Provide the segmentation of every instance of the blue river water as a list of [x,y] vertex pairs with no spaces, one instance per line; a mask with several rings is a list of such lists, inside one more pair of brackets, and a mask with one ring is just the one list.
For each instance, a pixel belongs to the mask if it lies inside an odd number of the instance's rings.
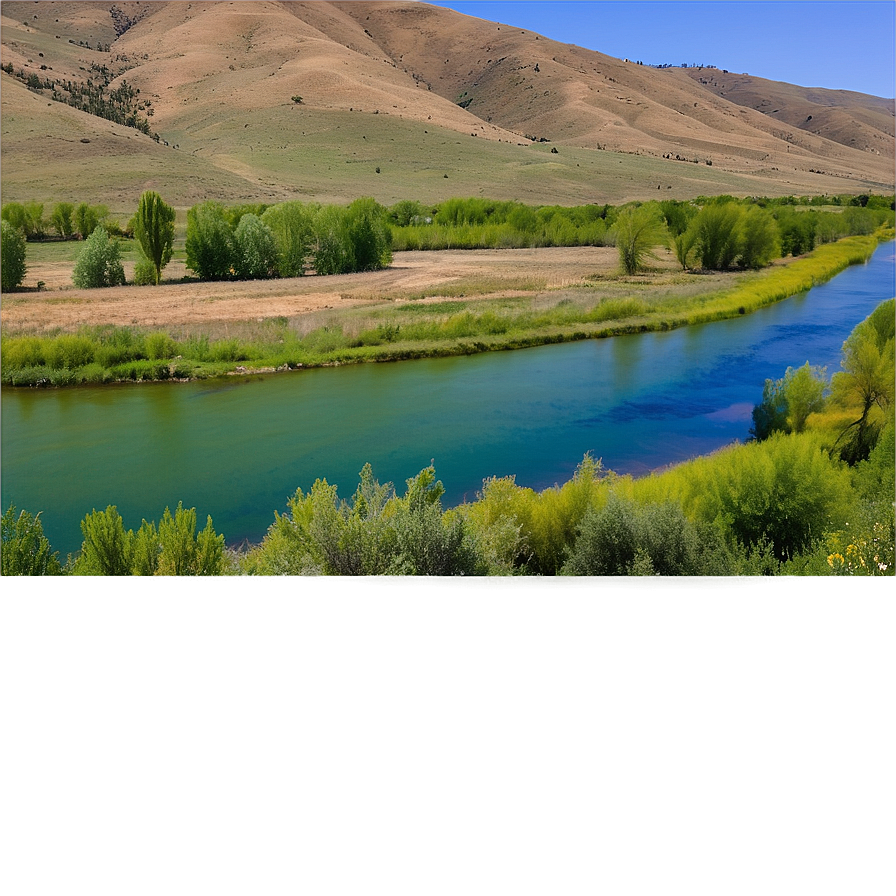
[[880,302],[894,296],[894,243],[885,243],[867,264],[850,267],[828,283],[745,317],[677,330],[466,357],[304,371],[249,379],[50,390],[2,390],[2,504],[41,513],[45,534],[62,556],[81,547],[80,520],[92,510],[115,504],[129,528],[160,518],[166,506],[195,506],[201,528],[208,514],[230,544],[259,540],[296,488],[309,489],[316,478],[327,478],[346,499],[354,492],[362,466],[370,461],[375,477],[398,486],[432,461],[446,489],[446,505],[475,499],[485,477],[515,475],[518,484],[538,489],[568,480],[587,451],[617,472],[640,475],[748,438],[753,406],[761,400],[764,381],[806,362],[837,372],[843,340]]

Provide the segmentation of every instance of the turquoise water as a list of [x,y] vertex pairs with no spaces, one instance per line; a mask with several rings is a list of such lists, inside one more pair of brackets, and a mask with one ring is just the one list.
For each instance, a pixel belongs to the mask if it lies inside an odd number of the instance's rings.
[[567,480],[588,451],[616,472],[639,474],[748,438],[752,408],[761,398],[765,378],[782,376],[787,366],[827,365],[829,375],[839,369],[840,349],[847,334],[883,300],[894,296],[894,243],[882,244],[868,264],[849,268],[827,284],[743,318],[677,330],[466,357],[302,371],[247,379],[50,390],[2,390],[2,504],[41,513],[46,535],[63,556],[81,547],[80,521],[89,511],[116,504],[128,527],[137,528],[143,518],[158,520],[166,506],[195,506],[201,526],[208,514],[230,544],[259,540],[297,486],[307,490],[318,476],[338,485],[343,498],[354,492],[362,466],[369,461],[377,478],[400,486],[433,460],[449,504],[474,499],[485,477],[515,474],[517,483],[539,489]]

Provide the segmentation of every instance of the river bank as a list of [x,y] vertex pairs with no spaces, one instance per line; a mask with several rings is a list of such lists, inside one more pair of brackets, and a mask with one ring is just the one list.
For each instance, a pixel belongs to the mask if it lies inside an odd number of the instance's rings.
[[[179,300],[151,288],[137,288],[147,312],[125,326],[133,291],[91,290],[5,300],[2,381],[5,386],[51,386],[204,379],[225,376],[244,376],[364,363],[458,356],[663,330],[741,316],[823,283],[848,266],[866,261],[880,242],[894,237],[891,228],[870,236],[849,237],[817,248],[805,257],[782,259],[763,271],[704,274],[677,270],[668,254],[644,276],[620,277],[614,267],[615,249],[506,250],[472,253],[413,253],[414,259],[400,259],[391,271],[326,279],[330,293],[320,293],[322,278],[252,284],[193,284]],[[34,323],[40,310],[66,308],[54,333],[39,332]],[[245,292],[260,288],[264,293],[254,301],[243,297],[237,317],[223,320],[220,313]],[[295,292],[310,309],[289,314],[271,314],[288,309],[276,303]],[[196,316],[195,307],[216,305],[214,317]],[[101,303],[99,309],[78,310],[85,301]],[[151,328],[139,321],[162,320]],[[94,323],[77,326],[79,319]]]

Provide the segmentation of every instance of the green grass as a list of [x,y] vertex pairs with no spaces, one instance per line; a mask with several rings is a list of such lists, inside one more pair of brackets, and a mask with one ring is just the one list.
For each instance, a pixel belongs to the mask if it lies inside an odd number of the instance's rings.
[[[480,300],[476,302],[394,303],[291,321],[281,318],[237,326],[220,335],[188,330],[172,331],[111,327],[83,328],[76,334],[2,336],[2,382],[6,385],[49,385],[220,376],[237,370],[282,369],[470,354],[655,330],[664,330],[738,316],[806,290],[870,256],[880,239],[894,237],[891,229],[870,237],[853,237],[819,247],[810,255],[763,271],[707,278],[701,282],[713,288],[694,294],[693,279],[683,275],[657,289],[635,289],[625,278],[613,284],[558,291],[552,303],[530,295]],[[487,279],[477,285],[492,292],[498,283]],[[463,288],[475,295],[477,282],[470,280]],[[719,282],[733,283],[726,288],[717,289]]]

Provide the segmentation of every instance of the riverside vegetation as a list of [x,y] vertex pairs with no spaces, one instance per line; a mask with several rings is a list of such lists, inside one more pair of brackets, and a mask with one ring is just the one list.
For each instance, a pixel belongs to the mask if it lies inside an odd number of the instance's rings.
[[[324,325],[305,333],[285,318],[269,318],[249,336],[213,339],[205,332],[106,326],[84,327],[76,332],[2,334],[2,383],[23,386],[198,378],[254,369],[295,369],[326,365],[458,355],[683,326],[745,314],[823,282],[847,266],[867,259],[879,240],[893,239],[892,197],[849,196],[814,199],[736,199],[724,196],[685,202],[672,200],[623,206],[529,207],[519,203],[455,198],[430,209],[408,200],[387,209],[366,198],[341,208],[296,202],[226,208],[209,201],[188,210],[184,247],[187,266],[202,280],[237,280],[374,270],[389,265],[394,250],[419,249],[617,245],[621,275],[610,281],[585,281],[550,304],[499,293],[538,290],[538,284],[521,277],[515,282],[449,284],[416,294],[385,296],[375,308],[337,313]],[[98,216],[107,210],[82,205],[52,212],[59,238],[81,236],[97,221],[76,261],[72,278],[79,287],[98,287],[123,283],[120,249],[129,233],[138,236],[136,283],[157,284],[173,251],[173,211],[155,194],[144,194],[138,212],[123,229]],[[9,203],[3,209],[3,269],[24,277],[23,240],[47,233],[41,205]],[[681,268],[680,282],[651,292],[648,260],[660,245],[670,246]],[[730,287],[700,293],[697,270],[723,270],[737,268]],[[784,265],[768,266],[782,255],[802,256]],[[472,296],[491,293],[499,297],[469,301]],[[430,295],[442,296],[442,302],[421,302]]]
[[43,535],[40,517],[9,506],[2,520],[2,574],[173,575],[894,575],[894,333],[896,310],[891,298],[860,323],[844,343],[842,368],[828,383],[824,371],[809,366],[785,372],[781,380],[766,382],[761,402],[754,409],[753,439],[638,480],[604,470],[600,461],[586,455],[570,482],[538,492],[518,486],[512,477],[486,479],[476,501],[443,510],[443,489],[431,465],[407,482],[403,495],[376,480],[368,464],[351,499],[340,499],[336,485],[318,479],[307,494],[297,489],[284,514],[277,513],[262,543],[229,551],[210,520],[198,534],[195,509],[166,510],[159,524],[144,520],[137,531],[127,530],[114,505],[87,515],[80,526],[84,537],[81,551],[61,562]]

